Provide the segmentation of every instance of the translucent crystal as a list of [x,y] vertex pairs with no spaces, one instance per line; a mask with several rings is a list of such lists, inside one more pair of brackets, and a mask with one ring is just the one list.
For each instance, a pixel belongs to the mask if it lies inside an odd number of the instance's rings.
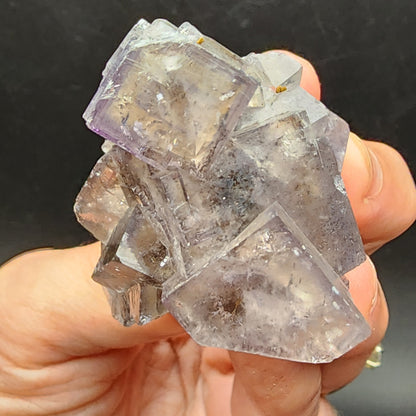
[[167,312],[161,301],[161,289],[153,286],[137,284],[135,284],[125,291],[119,292],[107,288],[106,290],[110,305],[113,317],[123,324],[125,326],[130,326],[134,324],[143,325],[163,315]]
[[[256,91],[257,96],[261,92],[264,105],[249,105],[241,116],[236,127],[236,131],[249,129],[259,124],[263,124],[272,118],[283,117],[291,113],[305,112],[306,116],[302,119],[304,123],[313,125],[315,130],[314,137],[326,137],[335,155],[339,171],[341,171],[347,143],[349,130],[347,123],[329,110],[319,101],[299,87],[301,71],[300,64],[287,55],[274,51],[264,54],[251,54],[244,58],[250,67],[257,69],[249,71],[250,75],[260,83],[260,87]],[[259,63],[261,68],[265,65],[264,73],[258,73]],[[283,91],[276,93],[277,87],[284,87]]]
[[[277,199],[338,274],[343,275],[365,260],[360,237],[355,221],[329,140],[324,134],[316,135],[317,131],[322,132],[313,124],[308,126],[306,113],[293,113],[290,117],[270,120],[264,125],[237,134],[230,142],[229,150],[236,156],[228,159],[236,160],[240,157],[240,161],[246,159],[243,166],[253,166],[244,176],[258,179],[252,195],[242,197],[263,210]],[[225,151],[213,167],[213,172],[224,171],[225,161]],[[234,172],[236,167],[228,162],[228,166]]]
[[[362,325],[362,319],[349,299],[347,290],[338,277],[319,255],[300,230],[293,226],[292,222],[275,204],[259,216],[246,234],[236,246],[204,268],[201,274],[164,295],[167,307],[200,344],[260,354],[304,362],[326,362],[344,353],[361,340],[361,334],[357,333],[356,327]],[[283,220],[289,220],[286,225]]]
[[102,255],[95,269],[93,279],[105,286],[117,290],[123,290],[134,284],[142,282],[161,287],[164,280],[172,275],[172,262],[168,250],[159,239],[154,229],[141,213],[140,209],[136,204],[135,208],[130,208],[126,215],[122,218],[102,251]]
[[138,205],[130,209],[118,224],[107,244],[103,247],[102,254],[94,270],[93,279],[104,286],[108,294],[113,316],[127,326],[134,323],[144,324],[163,315],[167,311],[161,302],[162,286],[163,277],[172,274],[170,268],[171,262],[166,249],[158,239],[156,234],[141,214]]
[[78,195],[75,202],[74,209],[78,221],[100,241],[107,243],[111,235],[117,224],[125,214],[129,207],[129,197],[130,193],[129,189],[125,187],[120,178],[118,165],[113,158],[114,154],[110,149],[108,153],[101,157],[96,164]]
[[269,78],[274,87],[283,86],[289,87],[293,85],[295,87],[300,85],[302,70],[301,64],[286,54],[278,51],[272,51],[262,54],[256,54],[256,58],[260,61],[265,73]]
[[84,115],[88,126],[106,139],[101,157],[78,195],[74,208],[79,221],[103,243],[102,254],[92,277],[106,288],[113,316],[125,325],[145,324],[169,311],[199,344],[311,363],[328,362],[342,355],[370,335],[370,329],[350,298],[344,275],[365,260],[362,243],[340,174],[349,133],[348,125],[300,87],[301,65],[283,53],[251,54],[241,58],[187,23],[177,27],[161,18],[150,23],[140,19],[108,62],[99,88]]
[[[246,105],[257,87],[257,83],[234,65],[232,66],[222,59],[222,54],[200,45],[171,25],[157,20],[155,27],[163,26],[165,34],[165,42],[153,41],[155,29],[154,25],[146,26],[142,23],[134,32],[115,54],[104,72],[104,77],[101,85],[84,115],[88,126],[93,130],[156,167],[167,167],[172,159],[179,159],[179,163],[191,162],[198,167],[203,166],[210,154],[224,137],[231,132],[237,122],[239,114]],[[142,34],[143,39],[136,40],[137,32]],[[234,60],[239,60],[242,67],[242,60],[236,56]]]

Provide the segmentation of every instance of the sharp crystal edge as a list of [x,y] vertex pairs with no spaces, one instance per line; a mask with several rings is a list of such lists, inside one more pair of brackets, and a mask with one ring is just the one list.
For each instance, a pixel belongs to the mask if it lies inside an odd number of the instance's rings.
[[250,54],[242,59],[186,22],[178,28],[162,18],[150,23],[142,19],[132,29],[107,63],[101,84],[84,114],[87,126],[106,139],[101,156],[77,197],[74,208],[78,221],[102,243],[102,253],[92,278],[105,287],[114,317],[124,325],[143,324],[170,312],[198,344],[310,363],[331,362],[369,336],[371,330],[351,300],[344,275],[365,260],[362,243],[340,174],[349,133],[348,124],[299,87],[302,67],[284,53]]

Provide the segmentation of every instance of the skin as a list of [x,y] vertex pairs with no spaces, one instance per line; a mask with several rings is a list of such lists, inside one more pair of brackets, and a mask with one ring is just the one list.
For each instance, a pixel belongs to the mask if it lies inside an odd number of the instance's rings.
[[[201,416],[316,416],[335,415],[334,411],[326,400],[325,395],[347,384],[360,373],[368,356],[384,335],[388,320],[386,301],[370,259],[349,273],[350,289],[355,303],[373,329],[370,338],[334,362],[323,365],[304,364],[211,348],[201,348],[190,339],[172,316],[167,315],[143,327],[124,328],[112,318],[104,293],[89,277],[99,256],[98,243],[64,250],[43,249],[20,255],[0,268],[0,314],[2,321],[0,328],[0,414],[15,415],[107,415],[174,416],[178,415]],[[367,252],[371,253],[407,229],[416,218],[416,189],[406,164],[396,151],[381,143],[364,141],[351,134],[342,174]],[[315,97],[320,98],[319,80],[311,64],[295,56],[305,67],[301,85]]]

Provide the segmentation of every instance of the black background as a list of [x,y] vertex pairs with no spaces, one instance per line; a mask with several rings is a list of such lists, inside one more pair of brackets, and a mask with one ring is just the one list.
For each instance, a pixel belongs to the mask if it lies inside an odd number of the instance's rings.
[[[287,48],[309,59],[318,70],[322,84],[324,103],[349,122],[352,130],[364,137],[382,140],[396,147],[407,160],[414,174],[416,167],[414,129],[416,118],[416,2],[412,0],[290,0],[194,1],[119,0],[0,0],[0,173],[0,262],[22,251],[39,246],[66,247],[86,241],[91,237],[76,222],[72,213],[73,200],[100,153],[101,139],[85,128],[81,115],[98,85],[103,66],[125,34],[141,16],[149,20],[163,16],[177,25],[188,19],[202,31],[241,55],[273,48]],[[350,386],[331,396],[331,401],[346,415],[408,416],[416,414],[416,354],[415,307],[416,234],[414,229],[382,249],[374,257],[390,305],[391,323],[385,342],[384,366],[376,370],[367,370]]]

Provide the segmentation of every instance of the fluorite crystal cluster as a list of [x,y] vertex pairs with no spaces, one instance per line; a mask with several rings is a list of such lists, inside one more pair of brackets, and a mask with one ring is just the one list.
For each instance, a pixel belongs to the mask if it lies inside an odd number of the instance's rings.
[[340,174],[349,131],[346,123],[300,87],[301,66],[285,54],[274,52],[239,57],[188,23],[177,27],[160,18],[151,24],[142,19],[136,24],[107,63],[100,86],[84,115],[88,127],[105,138],[101,157],[77,197],[74,210],[80,223],[102,242],[102,254],[92,277],[106,288],[114,317],[125,325],[145,324],[169,311],[199,344],[306,362],[328,362],[346,352],[369,335],[370,330],[350,298],[344,275],[365,260],[363,247]]

